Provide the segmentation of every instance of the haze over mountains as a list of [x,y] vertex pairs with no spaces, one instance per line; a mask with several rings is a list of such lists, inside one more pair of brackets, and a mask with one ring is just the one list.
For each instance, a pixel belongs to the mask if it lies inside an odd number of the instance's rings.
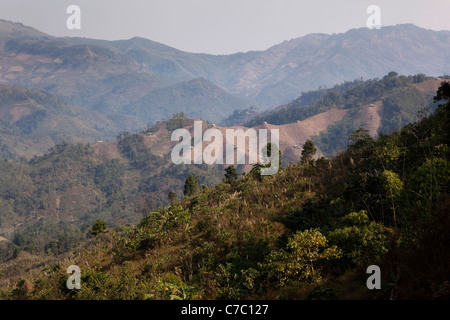
[[[63,98],[70,104],[100,111],[110,117],[116,116],[115,120],[124,120],[131,131],[156,122],[162,116],[185,110],[188,116],[206,117],[215,114],[215,119],[204,119],[211,121],[223,120],[237,110],[253,107],[265,109],[286,103],[298,97],[302,92],[361,78],[367,79],[381,77],[392,71],[407,75],[422,73],[433,77],[449,73],[450,49],[450,31],[429,31],[410,24],[384,27],[379,30],[354,29],[342,34],[312,34],[276,45],[265,51],[222,55],[196,54],[181,51],[153,41],[140,38],[116,41],[106,41],[81,38],[53,37],[21,24],[0,20],[0,83],[47,91]],[[177,93],[181,96],[188,91],[193,91],[192,95],[198,95],[200,99],[188,99],[179,103],[167,98],[169,89],[171,97]],[[199,78],[209,81],[207,90],[196,93],[198,83],[189,81]],[[202,109],[209,103],[212,110],[216,106],[221,106],[209,114]],[[153,110],[167,110],[162,113]]]

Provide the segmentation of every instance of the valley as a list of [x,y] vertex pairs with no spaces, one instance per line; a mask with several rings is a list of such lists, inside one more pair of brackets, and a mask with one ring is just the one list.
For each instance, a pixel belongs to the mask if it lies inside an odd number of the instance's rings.
[[[432,31],[409,24],[384,27],[378,30],[352,29],[340,34],[311,34],[275,45],[266,50],[217,55],[186,52],[140,37],[115,41],[52,36],[21,24],[0,19],[0,300],[36,299],[125,300],[351,299],[448,299],[449,224],[449,87],[450,31]],[[260,174],[265,164],[174,163],[171,152],[179,142],[171,136],[177,128],[188,134],[190,160],[194,160],[197,141],[204,151],[211,142],[203,135],[211,129],[225,137],[228,129],[279,131],[278,147],[282,166],[275,175]],[[379,265],[383,269],[382,290],[368,292],[365,282],[367,265]],[[80,291],[64,287],[68,265],[78,265],[83,273]],[[250,152],[248,146],[243,150],[248,160]],[[195,132],[200,122],[203,132]]]

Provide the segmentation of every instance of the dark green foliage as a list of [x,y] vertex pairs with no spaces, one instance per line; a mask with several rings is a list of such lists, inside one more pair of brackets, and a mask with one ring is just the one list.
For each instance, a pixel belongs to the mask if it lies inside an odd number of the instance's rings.
[[118,192],[122,185],[122,178],[124,175],[126,170],[126,166],[117,159],[108,159],[103,163],[99,165],[94,168],[95,172],[94,181],[99,187],[106,195],[106,197],[110,197]]
[[93,235],[98,235],[104,233],[105,233],[109,230],[105,221],[101,219],[97,219],[92,227],[89,231],[90,234]]
[[226,168],[225,169],[225,173],[224,182],[230,184],[231,184],[237,180],[238,178],[238,174],[236,169],[237,168],[232,165],[231,165]]
[[410,86],[403,88],[395,88],[383,97],[382,125],[379,132],[388,133],[399,130],[407,124],[418,120],[420,111],[429,107],[429,103],[420,91],[412,86]]
[[303,147],[301,161],[302,163],[308,162],[313,159],[313,157],[315,154],[317,150],[317,149],[314,144],[311,140],[307,140],[304,144]]
[[383,225],[370,220],[365,211],[361,211],[356,213],[351,213],[341,219],[343,226],[332,231],[327,236],[330,242],[343,250],[344,259],[344,263],[352,263],[366,266],[379,263],[384,255],[387,251],[387,239],[384,234]]
[[353,143],[349,145],[349,149],[354,149],[356,150],[361,149],[368,146],[369,144],[373,143],[373,138],[369,135],[369,131],[368,130],[363,128],[360,128],[351,133],[349,140]]
[[[446,128],[450,128],[450,104],[448,103],[450,99],[450,82],[446,81],[443,81],[437,92],[435,97],[434,98],[434,102],[438,102],[443,100],[447,102],[446,104],[445,111],[438,112],[441,114],[439,115],[443,117],[443,124]],[[448,130],[444,133],[445,135],[445,141],[449,146],[450,144],[450,130]]]
[[331,228],[330,224],[333,219],[342,215],[342,209],[339,203],[330,198],[326,198],[324,195],[320,197],[307,197],[301,207],[292,207],[287,210],[284,215],[280,217],[280,221],[293,231],[310,229],[311,228]]
[[199,188],[198,179],[196,176],[195,178],[192,174],[187,177],[187,178],[184,185],[184,189],[183,194],[184,192],[185,197],[190,197],[194,195],[198,192]]
[[183,127],[189,124],[190,120],[186,117],[184,113],[183,112],[179,114],[174,114],[172,118],[165,122],[167,130],[172,131]]
[[434,98],[435,101],[439,101],[444,100],[448,101],[450,98],[450,82],[446,81],[443,81],[441,85],[438,89]]
[[172,204],[176,201],[177,197],[177,195],[174,191],[170,191],[168,194],[168,200],[170,204]]

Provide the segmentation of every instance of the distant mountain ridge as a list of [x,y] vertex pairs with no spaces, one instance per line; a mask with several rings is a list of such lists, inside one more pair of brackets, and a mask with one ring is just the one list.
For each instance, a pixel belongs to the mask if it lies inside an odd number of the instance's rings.
[[449,62],[450,58],[450,31],[433,31],[424,29],[411,24],[384,27],[379,30],[371,30],[367,28],[353,29],[341,34],[311,34],[275,45],[267,50],[216,56],[212,55],[187,53],[149,40],[138,38],[121,41],[114,41],[108,44],[144,65],[154,73],[174,77],[183,81],[190,78],[203,77],[234,94],[248,97],[267,107],[289,102],[300,95],[302,91],[315,90],[321,86],[331,86],[344,81],[351,81],[362,77],[365,79],[381,77],[391,71],[395,71],[401,74],[412,74],[423,73],[433,76],[439,76],[450,72]]
[[[421,73],[431,76],[439,76],[450,72],[450,31],[431,31],[409,24],[383,27],[379,30],[371,30],[367,28],[353,29],[341,34],[311,34],[276,45],[264,51],[256,51],[226,55],[215,55],[184,52],[153,41],[137,37],[127,40],[112,41],[65,37],[53,37],[21,24],[0,20],[0,84],[19,86],[30,89],[44,90],[64,98],[70,104],[100,111],[115,121],[121,121],[123,115],[134,115],[134,121],[125,123],[132,132],[159,121],[161,105],[166,109],[166,114],[184,112],[189,116],[203,115],[216,117],[204,120],[217,122],[224,120],[236,110],[240,111],[254,107],[262,111],[290,102],[305,92],[357,79],[369,79],[381,77],[391,71],[407,75]],[[204,79],[211,83],[211,96],[204,93],[199,97],[203,102],[197,107],[187,100],[180,99],[170,108],[164,107],[167,89],[176,85],[179,91],[190,91],[193,79]],[[215,93],[219,88],[226,92],[219,101]],[[158,116],[154,117],[149,110],[154,110]],[[143,114],[138,114],[137,109],[144,110]],[[236,103],[238,98],[246,102]]]

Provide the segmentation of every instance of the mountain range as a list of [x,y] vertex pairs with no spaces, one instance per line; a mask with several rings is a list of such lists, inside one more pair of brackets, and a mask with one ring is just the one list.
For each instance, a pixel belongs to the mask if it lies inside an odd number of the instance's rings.
[[[312,34],[273,46],[265,51],[218,55],[190,53],[142,38],[114,41],[52,36],[21,24],[0,20],[0,229],[0,299],[225,299],[256,298],[271,299],[379,297],[448,297],[448,220],[450,169],[449,161],[450,31],[430,31],[410,24],[384,27],[379,30],[354,29],[342,34]],[[278,129],[282,168],[273,176],[260,175],[261,164],[236,165],[235,170],[220,164],[174,164],[170,153],[178,142],[172,139],[174,130],[183,129],[191,135],[191,151],[196,143],[194,121],[201,121],[203,130],[215,128],[224,136],[228,129]],[[66,289],[66,264],[83,266],[83,289],[77,293]],[[366,267],[375,264],[383,268],[383,292],[366,290]]]
[[[232,115],[233,111],[254,107],[263,110],[285,104],[298,97],[304,92],[334,85],[341,82],[382,77],[392,70],[405,75],[423,73],[430,76],[438,76],[449,73],[450,49],[450,32],[427,30],[410,24],[384,27],[379,30],[353,29],[341,34],[312,34],[276,45],[264,51],[256,51],[226,55],[213,55],[184,52],[171,47],[142,38],[112,41],[65,37],[53,37],[21,24],[0,20],[0,84],[24,87],[28,89],[42,90],[61,97],[69,104],[100,111],[116,122],[121,121],[133,132],[174,113],[185,111],[188,116],[200,116],[209,121],[218,122]],[[174,102],[175,96],[182,98],[186,93],[189,98]]]

